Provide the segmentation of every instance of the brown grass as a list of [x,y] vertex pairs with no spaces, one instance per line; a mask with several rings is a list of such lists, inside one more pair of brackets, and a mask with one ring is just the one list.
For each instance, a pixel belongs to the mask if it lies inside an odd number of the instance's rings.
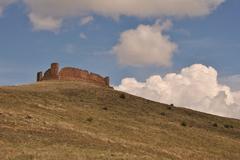
[[[125,98],[121,98],[122,93],[113,90],[109,88],[104,88],[82,82],[42,82],[37,84],[13,87],[0,87],[0,159],[5,160],[103,160],[157,160],[161,159],[166,160],[178,160],[182,159],[187,160],[222,160],[240,160],[240,121],[215,116],[153,102],[124,93]],[[182,127],[182,122],[188,125]],[[217,123],[217,127],[212,125]]]

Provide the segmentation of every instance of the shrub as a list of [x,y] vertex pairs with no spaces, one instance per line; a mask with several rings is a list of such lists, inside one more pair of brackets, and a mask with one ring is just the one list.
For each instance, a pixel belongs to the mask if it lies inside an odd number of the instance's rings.
[[213,127],[218,127],[218,124],[217,123],[213,123]]
[[169,105],[173,107],[174,107],[174,104]]
[[94,120],[92,119],[94,118],[91,117],[87,118],[88,123],[89,122],[92,122]]
[[227,128],[233,128],[233,126],[231,125],[225,124],[224,127]]
[[160,115],[165,116],[166,115],[165,112],[161,112]]
[[104,110],[108,110],[108,108],[106,107],[101,108]]
[[32,116],[28,115],[24,118],[28,119],[32,119]]
[[172,107],[170,106],[167,107],[168,110],[172,110]]
[[182,122],[181,125],[181,126],[185,126],[183,127],[187,126],[186,122]]
[[120,93],[120,98],[123,99],[127,98],[126,97],[124,93],[122,93],[121,95]]

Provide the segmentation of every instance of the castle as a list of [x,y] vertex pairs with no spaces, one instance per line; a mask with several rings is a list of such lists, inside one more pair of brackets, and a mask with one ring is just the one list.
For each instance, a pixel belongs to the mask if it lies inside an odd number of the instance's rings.
[[44,81],[54,80],[65,81],[84,81],[93,83],[98,85],[105,86],[109,86],[110,80],[110,78],[109,77],[105,77],[105,78],[97,74],[89,72],[86,70],[82,70],[77,68],[69,67],[62,68],[60,71],[59,66],[59,64],[57,63],[52,63],[51,66],[50,70],[49,68],[43,75],[43,72],[38,72],[37,75],[37,82]]

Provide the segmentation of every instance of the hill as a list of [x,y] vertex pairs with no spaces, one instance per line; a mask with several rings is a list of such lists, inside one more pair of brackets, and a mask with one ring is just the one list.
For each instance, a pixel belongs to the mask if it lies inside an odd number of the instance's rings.
[[5,160],[102,160],[182,160],[203,160],[240,160],[240,121],[211,115],[176,107],[158,103],[124,93],[116,91],[110,88],[102,87],[82,82],[41,82],[36,84],[10,87],[0,87],[0,159]]

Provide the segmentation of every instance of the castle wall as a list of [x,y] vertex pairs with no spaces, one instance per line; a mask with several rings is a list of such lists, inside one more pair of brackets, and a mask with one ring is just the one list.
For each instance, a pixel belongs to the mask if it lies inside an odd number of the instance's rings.
[[90,81],[98,83],[104,85],[106,85],[105,79],[99,75],[94,73],[90,73],[89,78]]
[[66,67],[62,69],[59,72],[59,65],[56,63],[54,63],[50,66],[52,67],[45,72],[43,78],[39,71],[37,77],[37,81],[53,80],[72,81],[84,81],[93,83],[98,84],[104,86],[109,86],[109,77],[105,77],[105,78],[97,74],[93,73],[89,73],[88,71],[79,69],[77,68],[70,67]]
[[96,83],[102,85],[107,85],[107,84],[104,78],[99,75],[94,73],[90,73],[87,71],[75,68],[67,67],[65,68],[63,68],[59,73],[59,79],[62,80],[73,80],[71,81],[84,80],[90,82]]
[[41,79],[44,80],[52,80],[51,71],[51,69],[48,69],[44,74],[43,78]]
[[89,79],[89,75],[88,71],[84,71],[76,68],[66,67],[67,68],[63,68],[59,73],[60,80],[87,80]]

